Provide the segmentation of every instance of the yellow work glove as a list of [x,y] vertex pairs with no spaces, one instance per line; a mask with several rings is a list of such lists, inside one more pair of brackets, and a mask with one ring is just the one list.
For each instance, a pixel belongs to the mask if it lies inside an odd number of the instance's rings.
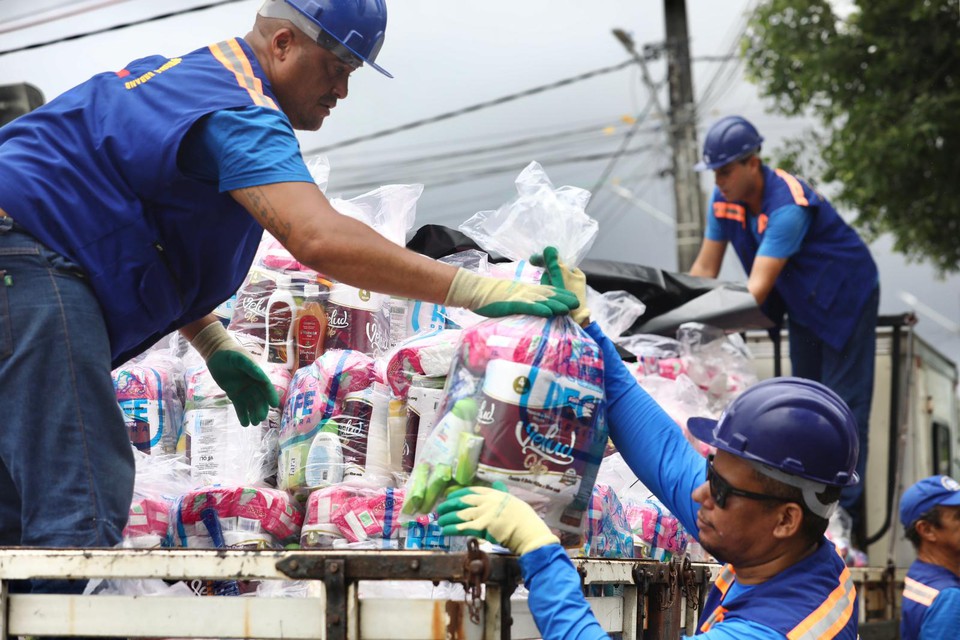
[[204,359],[211,374],[218,385],[227,395],[233,404],[240,422],[244,426],[260,423],[267,418],[269,407],[279,407],[279,397],[273,384],[260,367],[251,359],[246,351],[229,334],[220,322],[214,322],[202,329],[193,339],[191,343]]
[[560,259],[556,248],[547,246],[542,255],[535,255],[531,257],[531,263],[537,266],[546,268],[540,283],[564,289],[577,297],[579,304],[571,313],[571,317],[577,324],[584,326],[590,322],[590,312],[587,306],[586,295],[586,277],[580,269],[569,269]]
[[451,493],[437,509],[443,536],[468,535],[483,538],[506,547],[519,556],[547,545],[559,543],[558,539],[528,504],[500,489],[484,487],[468,487]]
[[525,314],[542,317],[549,317],[566,314],[577,307],[578,302],[576,296],[561,288],[531,284],[482,276],[461,268],[456,274],[449,290],[444,305],[467,308],[481,315],[489,317],[499,317],[515,314]]

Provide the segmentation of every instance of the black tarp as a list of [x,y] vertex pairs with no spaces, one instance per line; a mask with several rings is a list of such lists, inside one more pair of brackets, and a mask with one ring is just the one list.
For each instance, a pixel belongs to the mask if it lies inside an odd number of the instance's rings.
[[[700,278],[646,266],[607,260],[587,259],[580,265],[591,287],[601,293],[620,290],[628,292],[644,303],[646,311],[625,334],[650,333],[675,337],[677,327],[686,322],[700,322],[733,332],[771,327],[773,323],[763,314],[744,285],[705,278]],[[435,259],[457,252],[473,249],[483,250],[473,240],[461,232],[439,225],[422,226],[407,244],[408,248]],[[506,260],[494,254],[489,259],[496,262]]]

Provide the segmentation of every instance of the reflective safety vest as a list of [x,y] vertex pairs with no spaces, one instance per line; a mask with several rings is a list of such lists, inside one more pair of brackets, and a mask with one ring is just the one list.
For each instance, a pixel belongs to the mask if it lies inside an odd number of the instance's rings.
[[156,55],[132,61],[122,71],[101,73],[0,129],[0,207],[47,247],[81,266],[101,307],[109,336],[114,367],[140,352],[162,336],[209,313],[238,289],[252,262],[263,231],[254,218],[227,193],[220,193],[219,185],[186,178],[178,168],[177,155],[185,135],[198,120],[214,111],[255,105],[278,109],[269,83],[248,44],[235,38],[172,59]]
[[950,588],[960,588],[960,577],[943,567],[917,560],[911,566],[905,578],[902,603],[901,640],[917,640],[920,636],[924,615],[942,590]]
[[[846,224],[829,202],[799,178],[779,169],[775,170],[763,165],[764,192],[757,222],[761,238],[769,224],[769,217],[786,205],[799,205],[812,214],[811,224],[799,250],[787,260],[763,309],[771,319],[779,324],[785,310],[792,322],[806,327],[835,350],[841,351],[851,335],[865,305],[878,281],[878,272],[869,250],[853,229]],[[759,246],[750,229],[747,207],[741,202],[727,202],[715,188],[712,212],[732,244],[747,274],[751,272]]]
[[832,639],[853,640],[857,639],[858,607],[856,590],[850,573],[831,542],[824,539],[815,553],[763,583],[756,585],[730,602],[724,601],[736,577],[734,568],[730,565],[724,566],[705,604],[698,633],[705,633],[726,620],[739,619],[754,622],[775,630],[791,640],[823,640]]

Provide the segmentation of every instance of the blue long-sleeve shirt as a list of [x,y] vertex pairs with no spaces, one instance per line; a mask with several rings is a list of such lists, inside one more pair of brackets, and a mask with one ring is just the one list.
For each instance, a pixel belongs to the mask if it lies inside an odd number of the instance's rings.
[[[585,329],[603,349],[608,420],[613,442],[633,472],[670,510],[690,533],[697,537],[696,515],[699,507],[690,494],[706,479],[706,463],[688,443],[674,421],[636,382],[623,363],[613,344],[594,322]],[[526,554],[519,559],[526,586],[530,593],[528,605],[544,640],[574,639],[579,640],[600,640],[608,637],[599,624],[582,594],[579,576],[560,545],[550,545]],[[741,620],[729,620],[698,636],[702,640],[756,640],[783,639],[782,635],[765,626]],[[734,583],[725,600],[729,602],[750,592],[750,587]]]

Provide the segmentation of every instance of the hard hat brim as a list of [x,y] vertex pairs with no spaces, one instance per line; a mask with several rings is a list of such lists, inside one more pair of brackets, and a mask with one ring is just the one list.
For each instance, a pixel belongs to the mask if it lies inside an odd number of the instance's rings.
[[701,441],[711,446],[716,446],[715,436],[714,436],[718,420],[700,417],[692,417],[688,419],[687,426],[692,435]]

